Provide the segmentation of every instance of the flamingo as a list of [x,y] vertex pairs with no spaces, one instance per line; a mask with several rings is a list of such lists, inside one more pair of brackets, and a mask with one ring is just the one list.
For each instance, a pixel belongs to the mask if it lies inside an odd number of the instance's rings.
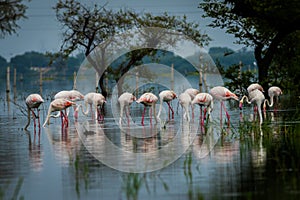
[[266,102],[270,108],[271,107],[274,105],[274,97],[276,97],[276,102],[278,102],[278,98],[281,94],[282,96],[282,91],[279,87],[275,86],[273,86],[269,88],[268,91],[268,95],[270,98],[270,103],[268,99],[265,100],[263,106],[263,110],[266,111]]
[[166,102],[169,108],[169,121],[170,119],[170,109],[172,113],[172,119],[174,119],[174,111],[170,104],[170,100],[171,101],[177,97],[175,92],[171,90],[165,90],[159,93],[160,101],[160,106],[159,111],[157,117],[159,119],[160,119],[160,115],[162,110],[162,106],[163,102]]
[[264,102],[265,98],[264,94],[258,89],[256,89],[249,93],[249,99],[245,94],[240,101],[239,108],[242,109],[242,107],[244,99],[246,99],[246,101],[249,105],[250,104],[254,102],[256,104],[258,111],[260,120],[260,124],[262,124],[263,121],[261,108],[261,104]]
[[[62,122],[62,125],[63,127],[65,122],[66,124],[66,128],[68,125],[68,117],[66,113],[66,109],[71,106],[75,105],[75,103],[66,99],[56,99],[51,102],[49,107],[47,116],[45,121],[43,125],[44,128],[47,122],[49,125],[50,119],[50,117],[52,117],[51,113],[56,111],[60,111],[61,118]],[[65,110],[65,113],[63,113],[63,110]]]
[[233,100],[239,101],[237,96],[236,95],[226,88],[222,86],[215,86],[217,87],[213,87],[210,91],[211,96],[212,95],[214,99],[219,100],[221,105],[220,120],[222,124],[222,108],[224,109],[228,120],[228,126],[230,122],[230,116],[227,111],[226,109],[223,101],[231,99],[235,99]]
[[129,125],[129,119],[130,111],[129,106],[134,102],[132,101],[136,101],[136,97],[133,94],[126,92],[122,94],[121,94],[119,98],[118,97],[118,101],[120,105],[120,116],[119,123],[121,126],[123,114],[125,106],[126,108],[127,106],[127,112],[125,111],[128,123]]
[[186,118],[188,122],[190,121],[189,110],[189,106],[191,105],[192,99],[191,101],[191,96],[186,92],[182,93],[179,96],[179,102],[182,107],[184,110],[184,114],[183,116],[185,120]]
[[184,93],[190,94],[189,95],[191,98],[192,101],[199,92],[200,94],[200,91],[196,89],[193,88],[189,88],[185,90]]
[[[25,129],[26,131],[30,123],[30,112],[31,110],[34,120],[34,127],[36,127],[36,123],[35,119],[38,118],[38,125],[40,129],[39,108],[38,110],[39,106],[44,102],[43,98],[38,94],[31,94],[26,98],[25,102],[27,106],[27,111],[28,121],[25,127]],[[37,111],[37,116],[35,113],[33,109],[36,109]]]
[[249,95],[250,93],[251,92],[257,89],[261,91],[262,92],[264,92],[264,90],[262,86],[260,84],[256,83],[253,83],[249,85],[247,89]]
[[153,107],[153,113],[156,121],[157,123],[157,120],[155,112],[155,105],[158,100],[158,97],[152,93],[145,93],[135,102],[140,103],[142,103],[144,106],[144,110],[142,114],[142,119],[141,124],[144,125],[144,116],[146,111],[146,107],[150,107],[149,113],[150,117],[150,123],[151,121],[151,111]]
[[[200,116],[201,124],[203,127],[204,123],[204,119],[206,118],[206,111],[208,114],[208,118],[211,120],[210,114],[213,108],[213,97],[208,93],[201,93],[197,94],[192,102],[192,105],[197,104],[200,106]],[[204,109],[204,117],[202,117],[202,106],[203,106],[207,107]]]
[[[192,102],[193,100],[198,93],[200,93],[200,91],[196,89],[192,88],[189,88],[184,91],[184,92],[190,95]],[[193,104],[191,104],[192,112],[192,118],[194,118],[194,108]]]
[[87,93],[84,97],[84,101],[86,109],[86,111],[83,110],[83,107],[81,107],[82,113],[87,116],[89,112],[88,105],[89,103],[91,112],[92,114],[92,107],[94,106],[97,112],[96,116],[97,120],[103,120],[104,118],[102,111],[104,103],[106,103],[105,97],[101,94],[100,93],[90,92],[91,93]]
[[[73,102],[79,101],[84,99],[84,95],[79,92],[80,91],[74,90],[65,90],[58,92],[54,97],[54,99],[66,99]],[[77,120],[78,116],[78,110],[75,106],[77,105],[75,103],[73,108],[74,110],[74,116]]]

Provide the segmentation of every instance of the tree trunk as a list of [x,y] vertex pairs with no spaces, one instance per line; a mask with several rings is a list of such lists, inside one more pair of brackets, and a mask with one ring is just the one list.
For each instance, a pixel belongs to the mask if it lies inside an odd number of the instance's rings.
[[99,80],[100,90],[101,88],[101,94],[106,98],[108,95],[108,91],[107,93],[106,88],[104,82],[104,73],[103,73]]

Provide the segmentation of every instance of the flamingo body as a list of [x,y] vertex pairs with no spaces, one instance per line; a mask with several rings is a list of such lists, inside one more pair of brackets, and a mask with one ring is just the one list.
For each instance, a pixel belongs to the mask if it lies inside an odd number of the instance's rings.
[[[47,116],[45,121],[43,125],[45,127],[46,123],[48,123],[49,125],[51,114],[52,112],[59,111],[61,112],[62,124],[63,126],[65,121],[68,127],[68,118],[66,114],[66,109],[71,106],[75,105],[75,103],[66,99],[56,99],[51,102],[49,107]],[[65,110],[65,114],[61,111]]]
[[[201,124],[204,125],[204,120],[206,116],[206,111],[211,121],[210,114],[213,108],[213,97],[208,93],[200,93],[198,94],[197,94],[192,102],[192,105],[196,104],[199,105],[201,110],[200,111]],[[204,111],[204,118],[202,118],[202,106],[204,106],[206,107]]]
[[249,95],[252,91],[253,91],[257,89],[261,91],[261,92],[265,92],[264,91],[263,87],[259,84],[257,83],[252,83],[254,84],[250,84],[247,89]]
[[105,102],[106,103],[105,97],[101,94],[100,93],[90,92],[91,93],[87,93],[84,97],[84,101],[86,109],[86,111],[83,111],[83,108],[82,110],[83,114],[87,116],[89,112],[88,105],[90,105],[90,109],[92,113],[92,109],[94,106],[97,112],[96,117],[99,120],[103,120],[104,117],[102,113],[102,109]]
[[[25,129],[26,131],[30,123],[30,111],[31,111],[34,118],[34,124],[36,127],[35,119],[38,118],[38,126],[40,127],[39,111],[38,109],[40,105],[44,102],[43,98],[38,94],[31,94],[26,98],[25,103],[26,103],[28,112],[27,111],[28,117],[28,122],[26,126],[25,125]],[[37,111],[37,117],[33,110],[34,109],[38,110]]]
[[141,124],[144,125],[144,117],[146,109],[146,107],[150,107],[150,112],[149,110],[150,117],[150,121],[151,119],[151,111],[152,107],[154,111],[154,116],[157,123],[157,119],[155,115],[155,105],[158,100],[158,97],[152,93],[145,93],[135,102],[140,103],[142,103],[144,106],[144,111],[143,111]]
[[179,95],[179,102],[182,107],[184,110],[183,118],[184,117],[186,119],[188,120],[186,121],[190,121],[189,111],[189,107],[191,104],[192,100],[190,95],[186,92],[185,92]]
[[228,126],[230,123],[230,116],[226,109],[223,101],[231,99],[238,101],[238,97],[236,95],[226,88],[222,86],[215,86],[217,87],[213,87],[210,91],[210,93],[213,97],[215,99],[220,101],[221,105],[220,120],[222,124],[222,108],[224,109],[228,120]]
[[249,104],[255,103],[256,104],[259,115],[260,120],[260,124],[262,124],[263,120],[262,115],[261,106],[265,99],[265,97],[263,93],[258,89],[256,89],[249,93],[249,99],[247,96],[243,96],[243,97],[240,101],[240,108],[241,110],[244,99],[246,99],[246,102]]
[[200,91],[196,89],[193,88],[189,88],[185,90],[184,93],[190,94],[189,95],[191,98],[192,101],[199,92],[200,94]]
[[136,98],[133,94],[126,92],[122,94],[121,94],[119,98],[118,97],[118,101],[120,105],[120,116],[119,123],[120,125],[122,121],[123,113],[126,106],[127,108],[127,113],[125,110],[128,122],[129,125],[129,118],[130,112],[129,107],[135,100],[136,102]]
[[82,100],[84,99],[84,95],[79,92],[80,91],[74,90],[64,90],[66,91],[61,91],[57,93],[54,97],[54,99],[66,99],[73,102],[77,101]]
[[268,91],[268,95],[270,98],[270,103],[269,100],[266,99],[264,102],[263,108],[265,112],[266,108],[266,103],[267,103],[269,107],[273,107],[274,103],[274,96],[277,100],[278,103],[278,98],[281,94],[282,96],[282,91],[279,87],[275,86],[273,86],[269,88]]
[[166,102],[168,104],[169,110],[170,111],[171,109],[172,115],[172,119],[174,119],[174,111],[170,104],[170,100],[171,101],[177,97],[176,93],[174,91],[170,90],[165,90],[161,92],[160,92],[159,96],[160,100],[160,106],[159,111],[157,117],[159,119],[160,119],[160,115],[162,110],[162,106],[163,102]]
[[[84,95],[79,92],[80,91],[74,90],[63,90],[65,91],[61,91],[57,93],[54,97],[54,99],[66,99],[73,102],[79,101],[84,99]],[[77,110],[76,105],[75,103],[73,107],[74,111],[74,116],[77,120],[78,116],[78,108]]]

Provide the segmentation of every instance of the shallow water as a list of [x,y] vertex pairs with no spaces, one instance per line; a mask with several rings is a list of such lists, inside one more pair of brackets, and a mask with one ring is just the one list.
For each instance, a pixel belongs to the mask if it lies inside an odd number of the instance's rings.
[[[49,126],[34,129],[31,123],[28,133],[22,129],[27,122],[24,113],[24,99],[27,90],[25,86],[19,92],[15,102],[7,103],[4,92],[0,103],[1,110],[0,117],[0,199],[10,199],[14,197],[28,199],[93,199],[97,198],[110,199],[230,199],[250,198],[298,199],[300,195],[299,175],[300,157],[299,112],[293,108],[287,110],[269,111],[261,128],[254,122],[249,122],[253,119],[251,107],[246,107],[242,113],[234,106],[228,109],[231,115],[230,129],[224,122],[221,127],[219,120],[219,111],[217,102],[212,117],[214,121],[207,125],[206,130],[199,127],[197,111],[194,121],[190,123],[182,120],[180,106],[174,121],[163,126],[154,123],[150,124],[149,118],[145,119],[145,126],[140,125],[142,106],[137,104],[132,105],[132,112],[131,126],[127,127],[125,119],[122,128],[118,126],[118,114],[109,112],[109,108],[113,105],[108,101],[104,123],[95,123],[91,116],[87,117],[80,116],[78,121],[74,120],[71,110],[70,123],[68,129],[61,129],[60,119],[52,119]],[[139,165],[148,167],[149,173],[127,173],[116,169],[125,169],[136,161],[126,154],[120,156],[109,150],[106,139],[126,152],[143,153],[151,157],[152,163],[144,164],[144,160],[140,160]],[[157,160],[166,158],[175,159],[163,167],[156,169]],[[41,122],[42,124],[51,98],[46,98],[45,106],[41,110]],[[51,96],[57,86],[55,84],[42,92]],[[169,152],[158,151],[172,142],[177,142],[175,146],[169,148]],[[117,160],[119,165],[112,164],[103,162]],[[181,133],[189,136],[176,140]],[[184,145],[188,146],[187,150],[181,149]],[[149,170],[150,165],[156,170]],[[180,154],[177,159],[175,152]],[[166,113],[162,118],[167,119]],[[177,103],[172,103],[175,108]]]

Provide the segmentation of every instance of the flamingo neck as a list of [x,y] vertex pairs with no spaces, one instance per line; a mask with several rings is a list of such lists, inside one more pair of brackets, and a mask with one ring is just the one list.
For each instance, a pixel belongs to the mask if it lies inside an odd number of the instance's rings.
[[251,104],[251,103],[246,95],[244,95],[240,101],[242,104],[246,98],[246,102],[249,104]]
[[260,120],[260,124],[262,124],[263,121],[261,108],[261,104],[258,104],[257,106]]

